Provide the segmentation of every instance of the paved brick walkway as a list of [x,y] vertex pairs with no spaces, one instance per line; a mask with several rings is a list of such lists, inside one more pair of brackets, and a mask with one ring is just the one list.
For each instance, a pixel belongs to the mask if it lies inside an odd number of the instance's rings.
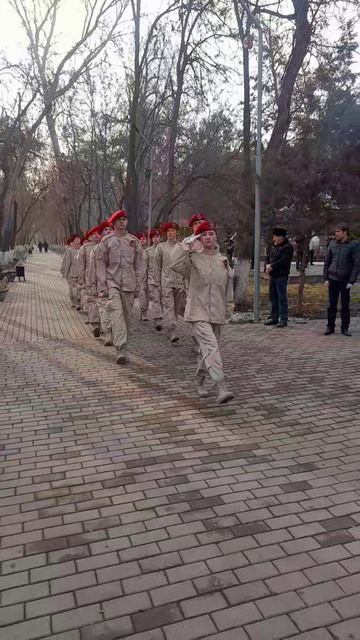
[[130,365],[126,369],[115,366],[112,352],[92,337],[81,316],[69,308],[66,285],[58,275],[59,257],[35,254],[26,267],[27,283],[15,283],[0,308],[0,422],[3,469],[0,485],[1,582],[0,640],[113,640],[124,637],[133,640],[275,640],[286,637],[301,640],[360,640],[360,323],[352,339],[321,336],[322,323],[310,323],[281,331],[261,326],[228,326],[224,341],[225,364],[230,385],[237,392],[236,401],[225,408],[206,405],[193,391],[194,362],[187,328],[181,328],[185,339],[175,348],[147,325],[135,323]]

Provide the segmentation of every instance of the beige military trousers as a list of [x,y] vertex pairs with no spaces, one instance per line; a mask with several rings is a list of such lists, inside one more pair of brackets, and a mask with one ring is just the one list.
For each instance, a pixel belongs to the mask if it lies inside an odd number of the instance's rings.
[[176,326],[177,320],[183,305],[184,297],[184,293],[182,289],[166,287],[161,287],[161,296],[164,328],[168,330],[170,333],[173,332]]
[[80,293],[79,288],[75,279],[71,278],[68,281],[69,288],[69,292],[71,304],[77,307],[80,306]]
[[91,325],[96,327],[100,326],[100,316],[97,304],[97,300],[96,295],[90,292],[86,292],[86,307],[88,316],[88,320]]
[[198,361],[197,376],[200,377],[207,375],[216,383],[221,382],[224,378],[221,355],[219,346],[221,330],[221,325],[217,324],[213,324],[206,322],[200,321],[191,323],[194,337],[199,347],[200,352],[198,356]]
[[114,345],[118,349],[124,349],[127,345],[131,322],[134,297],[134,293],[121,291],[116,288],[110,288],[107,304],[107,307],[109,314]]
[[80,291],[80,303],[81,309],[84,313],[88,313],[88,305],[86,289],[85,288],[81,288]]
[[149,305],[149,295],[148,288],[146,284],[143,284],[140,290],[139,295],[139,303],[140,309],[141,319],[148,317],[147,316]]
[[110,313],[107,307],[108,299],[106,298],[97,298],[96,302],[100,319],[100,325],[102,330],[105,335],[111,333],[111,328]]
[[149,306],[151,317],[155,322],[162,319],[163,314],[162,309],[160,295],[160,289],[154,284],[149,284],[148,286]]

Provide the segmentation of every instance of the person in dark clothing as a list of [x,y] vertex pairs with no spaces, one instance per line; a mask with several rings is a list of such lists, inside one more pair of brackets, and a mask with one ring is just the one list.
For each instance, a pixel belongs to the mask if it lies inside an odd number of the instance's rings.
[[303,257],[305,249],[305,238],[303,234],[302,233],[298,233],[295,237],[296,249],[296,270],[300,270],[301,264],[302,266]]
[[235,248],[235,241],[236,233],[232,234],[228,232],[225,240],[224,243],[228,260],[231,266],[233,266],[233,255]]
[[273,245],[269,258],[269,263],[266,268],[266,273],[270,275],[269,292],[269,296],[271,304],[271,314],[268,320],[265,321],[265,325],[275,325],[280,328],[286,327],[288,323],[288,305],[287,286],[293,254],[293,248],[287,238],[287,231],[279,226],[273,229]]
[[43,245],[44,244],[40,241],[39,240],[38,246],[39,252],[42,253]]
[[324,335],[329,335],[335,333],[335,326],[337,311],[338,299],[340,294],[341,300],[341,333],[346,336],[350,337],[349,327],[350,323],[350,291],[360,272],[360,245],[358,241],[351,240],[349,236],[349,227],[345,224],[341,224],[336,227],[335,234],[335,240],[330,243],[327,252],[324,263],[324,277],[325,285],[328,289],[329,302],[327,327]]
[[48,245],[47,241],[44,241],[43,245],[45,253],[49,252],[48,251]]

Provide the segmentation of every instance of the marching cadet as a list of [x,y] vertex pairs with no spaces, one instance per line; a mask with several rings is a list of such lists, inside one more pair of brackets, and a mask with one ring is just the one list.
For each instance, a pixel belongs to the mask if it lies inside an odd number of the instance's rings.
[[99,249],[96,254],[96,266],[98,286],[98,294],[100,298],[107,298],[107,308],[109,312],[113,341],[117,351],[117,364],[127,364],[127,350],[128,338],[133,307],[134,298],[138,296],[144,276],[144,264],[140,242],[136,237],[127,233],[127,215],[124,210],[114,212],[107,221],[114,229],[114,233],[103,238],[99,245]]
[[60,271],[62,276],[68,281],[71,306],[79,310],[81,309],[80,298],[80,291],[78,283],[79,267],[77,258],[79,250],[82,244],[82,240],[81,236],[77,234],[73,234],[67,241],[68,247],[64,254]]
[[[89,272],[88,276],[89,280],[89,294],[95,297],[100,320],[100,328],[104,335],[104,346],[113,346],[113,341],[109,311],[107,308],[107,297],[99,297],[98,292],[97,263],[96,256],[100,249],[100,243],[95,245],[90,257]],[[103,238],[113,233],[114,230],[108,221],[105,221],[99,225],[101,236]]]
[[[147,282],[145,277],[142,284],[139,294],[140,320],[144,321],[148,321],[148,314],[149,302]],[[142,249],[144,262],[145,264],[145,253],[148,245],[147,236],[145,232],[141,232],[136,235],[140,243]]]
[[210,397],[211,391],[206,387],[207,376],[215,383],[217,391],[217,404],[225,404],[234,398],[234,394],[227,390],[224,383],[224,376],[219,346],[221,327],[225,322],[227,294],[232,290],[231,271],[227,258],[218,253],[216,233],[214,223],[204,222],[198,228],[194,241],[199,240],[202,246],[202,251],[193,251],[193,244],[178,244],[172,252],[171,267],[174,271],[187,279],[189,283],[189,290],[184,317],[185,321],[190,322],[200,350],[198,359],[197,378],[198,395],[202,398]]
[[158,332],[162,330],[162,312],[160,294],[160,289],[155,282],[154,275],[154,258],[156,249],[161,240],[161,232],[157,229],[152,229],[150,232],[151,245],[145,250],[145,255],[144,259],[145,265],[145,285],[147,288],[147,297],[150,311],[154,321],[155,328]]
[[177,233],[179,229],[179,225],[173,222],[169,222],[163,226],[163,232],[166,234],[167,240],[157,245],[154,257],[154,279],[155,283],[160,289],[163,314],[163,325],[167,329],[171,344],[176,342],[180,339],[176,333],[176,327],[178,316],[182,308],[185,295],[185,282],[183,276],[171,270],[172,254],[175,247],[179,244],[177,240]]
[[96,301],[96,297],[90,285],[89,276],[90,263],[91,255],[95,247],[101,241],[101,232],[102,230],[100,226],[95,226],[88,231],[85,236],[86,243],[82,245],[78,252],[79,274],[78,280],[80,288],[85,294],[85,306],[88,316],[88,322],[92,327],[94,337],[98,338],[100,335],[100,317]]

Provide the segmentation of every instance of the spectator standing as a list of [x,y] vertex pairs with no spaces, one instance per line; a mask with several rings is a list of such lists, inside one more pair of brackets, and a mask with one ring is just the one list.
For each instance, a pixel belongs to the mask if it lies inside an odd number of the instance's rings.
[[42,253],[43,245],[44,244],[40,241],[39,240],[37,247],[38,245],[39,252]]
[[296,249],[296,269],[300,271],[301,264],[302,264],[305,247],[305,238],[303,234],[302,233],[298,233],[295,237]]
[[310,265],[314,265],[314,259],[317,260],[318,258],[319,251],[320,247],[320,240],[319,236],[316,234],[311,237],[309,244],[309,247]]
[[286,327],[288,323],[288,302],[287,287],[293,253],[293,248],[287,237],[287,231],[280,227],[273,228],[273,247],[270,253],[269,259],[269,263],[266,268],[266,273],[270,276],[269,289],[269,296],[271,304],[271,314],[268,320],[265,321],[265,325],[275,325],[280,328]]
[[48,244],[46,240],[45,240],[43,244],[43,246],[45,253],[48,253]]
[[349,327],[350,323],[350,292],[353,285],[356,281],[360,271],[360,246],[358,241],[352,240],[350,238],[349,228],[347,224],[340,224],[336,227],[335,234],[335,240],[330,242],[324,262],[324,277],[325,285],[328,289],[328,296],[329,300],[328,311],[328,321],[326,330],[324,335],[329,335],[334,333],[336,320],[338,300],[339,296],[341,297],[341,333],[345,336],[350,337]]
[[236,233],[232,234],[228,232],[225,240],[224,243],[228,260],[231,267],[233,266],[233,256],[235,248],[235,243]]

